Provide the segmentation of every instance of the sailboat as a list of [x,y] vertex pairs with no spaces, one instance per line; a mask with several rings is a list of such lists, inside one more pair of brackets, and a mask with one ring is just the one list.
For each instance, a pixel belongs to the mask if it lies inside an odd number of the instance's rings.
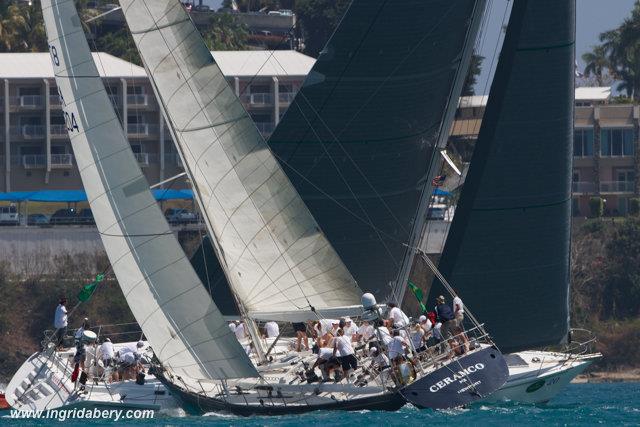
[[[74,2],[63,0],[42,0],[42,8],[56,81],[73,150],[99,233],[114,272],[131,310],[144,334],[152,345],[154,355],[166,367],[179,375],[209,380],[258,377],[258,372],[228,327],[219,310],[207,293],[154,199],[107,94],[87,42]],[[112,384],[105,378],[96,378],[84,394],[78,383],[71,381],[73,366],[64,355],[58,354],[52,342],[47,342],[44,350],[31,356],[13,377],[6,391],[7,402],[15,409],[43,410],[61,407],[100,405],[115,407],[149,407],[157,409],[163,396],[155,390],[167,391],[156,381],[149,381],[145,387],[130,381]]]
[[[299,371],[316,358],[291,355],[279,360],[267,359],[255,322],[259,320],[302,322],[330,317],[361,316],[364,310],[378,317],[374,295],[364,296],[360,305],[361,288],[324,233],[226,81],[186,11],[178,0],[121,0],[122,10],[191,182],[220,266],[232,292],[238,310],[249,330],[259,377],[246,379],[222,376],[214,379],[180,373],[162,364],[162,379],[173,392],[204,410],[223,410],[244,415],[293,413],[321,409],[395,409],[407,400],[421,407],[444,408],[464,405],[494,391],[506,380],[506,364],[479,324],[482,343],[467,354],[423,366],[409,382],[391,382],[382,375],[373,375],[366,385],[353,383],[347,378],[335,384],[308,384]],[[382,1],[372,10],[370,2],[354,1],[342,25],[365,11],[378,18],[389,7]],[[463,47],[479,26],[470,18],[460,38],[451,38]],[[459,71],[466,61],[459,59],[449,82],[452,91],[460,89]],[[478,15],[475,2],[466,2],[471,16]]]
[[[487,106],[471,163],[439,265],[441,273],[453,283],[465,300],[487,324],[501,350],[505,352],[510,369],[510,379],[489,401],[508,400],[527,403],[542,403],[548,401],[576,376],[601,357],[600,353],[588,354],[586,345],[573,344],[575,352],[539,351],[534,348],[566,342],[570,334],[569,321],[572,144],[574,111],[575,0],[517,0],[513,4],[509,23]],[[429,297],[433,298],[443,290],[438,280],[434,280]]]

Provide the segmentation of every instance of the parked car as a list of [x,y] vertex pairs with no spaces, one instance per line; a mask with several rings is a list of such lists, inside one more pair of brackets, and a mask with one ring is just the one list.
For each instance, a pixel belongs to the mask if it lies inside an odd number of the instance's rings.
[[43,214],[37,213],[35,214],[29,214],[27,218],[27,225],[32,225],[45,226],[50,224],[49,219],[49,217]]
[[195,12],[210,12],[211,8],[207,5],[194,5],[191,10]]
[[175,224],[194,223],[198,221],[198,217],[195,213],[190,211],[186,209],[170,208],[165,211],[165,217],[170,224]]
[[7,225],[18,225],[20,221],[20,217],[18,213],[15,205],[11,205],[5,206],[0,207],[0,224]]
[[80,211],[77,217],[77,222],[80,224],[95,224],[95,221],[92,212],[90,208],[85,208]]
[[50,224],[55,225],[62,225],[77,224],[77,219],[76,210],[72,208],[67,209],[59,209],[51,216],[50,220]]

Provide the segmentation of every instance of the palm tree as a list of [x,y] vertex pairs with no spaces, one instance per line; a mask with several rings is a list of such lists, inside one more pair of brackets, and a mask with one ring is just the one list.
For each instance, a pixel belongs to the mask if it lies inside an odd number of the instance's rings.
[[203,32],[204,39],[208,47],[212,50],[241,50],[246,49],[246,43],[248,36],[247,28],[239,20],[236,16],[226,13],[217,13],[212,15],[208,29]]
[[594,76],[599,86],[604,86],[607,79],[609,70],[611,66],[605,47],[601,45],[599,46],[594,46],[592,51],[582,55],[582,59],[586,64],[584,71],[584,75],[588,78]]
[[26,21],[21,12],[21,7],[16,4],[12,4],[7,6],[3,12],[0,23],[0,50],[4,52],[17,51],[21,51],[21,45],[23,46],[24,41],[21,36],[25,34]]

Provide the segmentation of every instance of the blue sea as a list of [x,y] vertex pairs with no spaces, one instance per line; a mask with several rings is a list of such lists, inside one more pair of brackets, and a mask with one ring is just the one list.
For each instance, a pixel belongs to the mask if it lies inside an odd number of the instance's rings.
[[[59,424],[74,426],[101,425],[170,426],[297,426],[337,427],[342,426],[356,427],[361,426],[450,426],[463,427],[479,425],[503,426],[526,425],[640,425],[640,383],[608,383],[606,384],[571,384],[560,394],[546,405],[540,406],[516,405],[507,404],[499,405],[476,405],[467,409],[445,411],[419,410],[409,405],[394,413],[371,411],[352,412],[324,411],[302,415],[275,417],[255,417],[249,418],[237,417],[226,414],[208,414],[204,416],[158,416],[152,420],[140,420],[128,423],[108,421],[69,420]],[[52,420],[14,420],[2,418],[0,424],[17,425],[52,425]]]

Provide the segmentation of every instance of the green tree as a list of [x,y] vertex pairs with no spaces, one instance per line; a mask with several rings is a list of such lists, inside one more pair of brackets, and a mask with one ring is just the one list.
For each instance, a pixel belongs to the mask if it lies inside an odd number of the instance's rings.
[[[640,101],[640,1],[636,1],[635,5],[630,17],[626,18],[618,28],[601,33],[600,36],[601,45],[596,47],[592,53],[596,54],[594,58],[589,57],[589,59],[595,59],[603,54],[608,60],[607,68],[615,79],[622,82],[616,88],[625,92],[636,101]],[[599,58],[598,61],[603,60]]]
[[11,4],[3,4],[0,8],[0,52],[26,52],[45,51],[47,47],[46,35],[39,0],[34,0],[31,5],[15,3]]
[[212,50],[243,50],[247,48],[246,44],[248,36],[248,31],[246,27],[235,15],[227,13],[216,13],[211,16],[210,20],[210,24],[206,30],[202,34],[207,46]]
[[583,54],[582,58],[586,65],[584,71],[585,77],[589,78],[593,76],[599,86],[604,86],[609,77],[608,74],[610,68],[610,64],[605,47],[601,45],[599,46],[594,46],[592,51]]
[[482,68],[482,64],[485,58],[482,56],[474,54],[472,57],[471,62],[467,76],[463,87],[462,96],[470,96],[475,95],[475,84],[476,86],[478,76],[481,74]]
[[121,29],[117,31],[105,33],[95,39],[95,47],[98,51],[105,52],[122,59],[138,65],[142,65],[139,53],[131,36],[127,29]]
[[302,34],[304,38],[305,48],[304,50],[306,54],[316,57],[323,48],[340,21],[350,4],[350,0],[300,0],[296,2],[295,12],[302,29]]
[[607,266],[604,272],[604,276],[608,294],[602,303],[607,310],[609,315],[616,318],[635,317],[640,313],[640,218],[628,218],[618,226],[611,241],[607,246]]

